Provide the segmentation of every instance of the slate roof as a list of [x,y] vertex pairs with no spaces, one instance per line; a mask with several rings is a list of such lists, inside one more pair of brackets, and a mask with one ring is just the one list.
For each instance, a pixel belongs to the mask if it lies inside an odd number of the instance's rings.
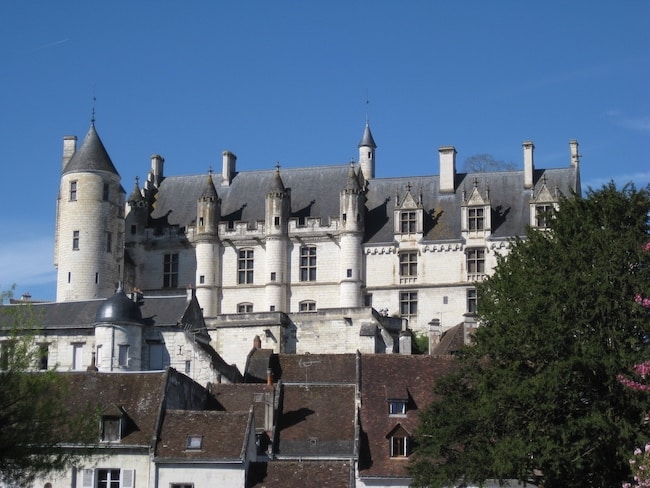
[[314,486],[332,488],[347,488],[354,485],[351,481],[354,477],[354,465],[347,461],[277,461],[270,463],[251,463],[248,488],[303,488],[307,486]]
[[[348,179],[349,165],[328,166],[281,169],[279,173],[284,187],[291,189],[291,212],[306,217],[321,217],[327,225],[331,216],[339,216],[339,194],[345,187]],[[276,169],[258,171],[238,172],[232,180],[230,186],[217,186],[216,190],[222,201],[221,208],[221,221],[245,221],[254,223],[265,219],[265,197],[276,185]],[[167,216],[167,220],[171,225],[188,226],[196,219],[197,202],[205,187],[205,175],[167,176],[161,183],[157,192],[152,215],[153,219]],[[221,181],[221,176],[213,175],[214,181]]]
[[276,375],[285,383],[307,383],[311,384],[324,383],[342,383],[355,384],[357,380],[356,358],[355,354],[280,354],[278,357],[280,369]]
[[355,407],[356,389],[355,385],[284,385],[283,386],[282,408],[277,423],[277,457],[306,458],[331,457],[352,457],[356,455],[355,444]]
[[[165,414],[161,431],[156,448],[155,461],[160,462],[224,461],[243,462],[247,451],[248,436],[250,432],[249,426],[252,421],[252,412],[199,411],[168,410]],[[188,436],[202,436],[201,449],[187,449],[187,442]]]
[[[436,379],[451,371],[455,364],[455,359],[448,357],[434,357],[426,355],[383,355],[363,354],[361,358],[361,402],[360,417],[361,439],[365,438],[367,442],[361,442],[359,457],[360,477],[408,477],[406,470],[407,458],[390,458],[389,435],[399,425],[410,434],[414,434],[420,411],[437,398],[432,391]],[[389,415],[388,399],[401,399],[407,395],[407,415]]]
[[[464,189],[468,197],[474,187],[475,179],[482,197],[486,197],[488,188],[492,211],[492,240],[525,235],[525,227],[530,221],[530,196],[538,194],[545,180],[548,189],[554,194],[556,186],[560,193],[568,196],[577,183],[577,170],[572,167],[534,170],[535,189],[524,189],[523,171],[475,173],[457,173],[456,178],[456,192],[452,194],[439,194],[439,175],[384,178],[376,178],[368,181],[365,244],[393,243],[394,237],[394,215],[396,195],[403,197],[410,183],[413,196],[421,194],[425,218],[424,241],[459,241],[461,237],[461,210]],[[324,225],[328,225],[331,219],[339,217],[339,194],[349,184],[349,165],[326,166],[282,169],[280,175],[285,188],[291,189],[291,216],[320,218]],[[221,221],[245,221],[252,225],[265,219],[265,196],[275,186],[276,170],[237,172],[229,186],[219,186],[216,190],[221,200]],[[196,220],[196,203],[205,188],[205,175],[167,176],[162,182],[157,193],[152,218],[166,218],[169,224],[186,227]],[[219,175],[214,181],[220,181]]]
[[[84,301],[35,303],[28,305],[44,329],[79,328],[92,328],[99,307],[104,303],[106,299],[96,299]],[[167,326],[176,325],[182,317],[187,307],[187,300],[186,295],[180,296],[145,296],[143,305],[140,309],[143,320],[147,323],[153,323],[157,326]],[[10,327],[13,319],[11,311],[17,307],[25,306],[25,304],[0,306],[0,327]]]
[[84,171],[106,171],[118,175],[117,171],[95,129],[94,123],[92,123],[84,139],[70,159],[63,170],[63,174]]

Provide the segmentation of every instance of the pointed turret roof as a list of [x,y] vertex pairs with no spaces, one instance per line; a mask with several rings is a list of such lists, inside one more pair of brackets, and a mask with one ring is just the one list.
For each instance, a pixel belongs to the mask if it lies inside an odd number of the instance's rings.
[[359,144],[359,147],[369,147],[376,148],[377,146],[374,140],[370,130],[369,125],[367,122],[366,124],[362,138]]
[[86,171],[104,171],[119,175],[111,160],[102,142],[97,133],[93,122],[80,147],[73,155],[65,167],[63,173]]
[[203,191],[201,195],[201,199],[205,199],[218,198],[218,196],[213,180],[212,175],[212,171],[209,171],[208,178],[206,184]]
[[139,187],[139,179],[136,175],[134,187],[128,199],[128,202],[131,203],[131,202],[136,203],[142,201],[144,201],[144,198]]
[[353,163],[350,163],[350,168],[348,174],[347,182],[346,183],[345,190],[349,190],[356,191],[360,189],[359,179],[355,170]]
[[269,189],[269,193],[281,193],[285,192],[285,187],[282,179],[280,173],[280,168],[278,163]]

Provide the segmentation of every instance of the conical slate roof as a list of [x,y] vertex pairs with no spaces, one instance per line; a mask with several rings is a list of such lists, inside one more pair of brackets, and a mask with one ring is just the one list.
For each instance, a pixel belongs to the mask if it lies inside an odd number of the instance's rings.
[[210,172],[207,179],[206,184],[203,191],[201,195],[201,199],[207,199],[218,198],[217,192],[213,182],[212,173]]
[[93,122],[81,145],[75,152],[65,167],[63,173],[86,171],[106,171],[117,175],[118,173],[111,160],[104,146],[95,129]]
[[271,184],[269,189],[269,193],[282,193],[286,190],[282,179],[280,173],[279,168],[277,168],[273,177],[272,178]]
[[377,146],[372,136],[368,123],[366,123],[364,133],[361,140],[359,144],[359,147],[369,147],[376,148]]
[[355,171],[353,163],[351,165],[348,174],[348,178],[346,184],[345,190],[358,191],[360,188],[359,180]]

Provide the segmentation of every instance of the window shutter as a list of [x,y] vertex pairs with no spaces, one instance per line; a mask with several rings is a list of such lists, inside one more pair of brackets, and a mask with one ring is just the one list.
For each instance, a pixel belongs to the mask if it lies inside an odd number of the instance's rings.
[[82,487],[85,488],[93,488],[94,484],[94,470],[92,469],[83,469],[82,478]]
[[135,470],[131,469],[121,469],[121,488],[134,488],[134,484]]

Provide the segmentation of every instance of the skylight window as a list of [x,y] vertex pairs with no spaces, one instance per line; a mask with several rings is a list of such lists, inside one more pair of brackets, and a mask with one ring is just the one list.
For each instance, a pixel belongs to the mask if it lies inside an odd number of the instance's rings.
[[199,435],[191,435],[187,437],[187,449],[190,450],[199,450],[202,448],[202,444],[203,436]]

